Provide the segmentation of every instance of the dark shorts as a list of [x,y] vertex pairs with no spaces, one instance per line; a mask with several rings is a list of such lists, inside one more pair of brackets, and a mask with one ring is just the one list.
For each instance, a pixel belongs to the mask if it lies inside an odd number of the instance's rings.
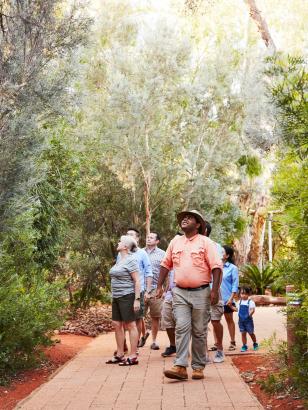
[[[224,305],[224,313],[233,313],[233,311],[228,305]],[[235,308],[236,305],[233,301],[232,306],[234,306]]]
[[113,298],[112,303],[112,320],[116,321],[131,322],[136,320],[136,315],[134,311],[133,306],[135,298],[135,294],[133,293],[117,298]]
[[246,333],[253,334],[254,332],[254,323],[252,318],[250,318],[243,320],[239,320],[238,325],[239,323],[239,328],[241,333]]

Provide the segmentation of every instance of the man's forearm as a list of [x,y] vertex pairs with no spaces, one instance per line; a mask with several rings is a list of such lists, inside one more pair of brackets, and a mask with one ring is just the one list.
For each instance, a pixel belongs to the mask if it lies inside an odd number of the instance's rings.
[[162,287],[162,286],[164,283],[169,271],[170,270],[162,266],[160,268],[160,272],[157,285],[158,288]]
[[135,297],[136,299],[140,299],[140,282],[138,279],[135,283]]
[[152,287],[153,278],[152,276],[148,276],[146,279],[146,291],[149,292],[151,291]]
[[212,272],[213,281],[212,288],[215,292],[219,290],[220,285],[221,281],[221,277],[222,273],[220,268],[214,268]]

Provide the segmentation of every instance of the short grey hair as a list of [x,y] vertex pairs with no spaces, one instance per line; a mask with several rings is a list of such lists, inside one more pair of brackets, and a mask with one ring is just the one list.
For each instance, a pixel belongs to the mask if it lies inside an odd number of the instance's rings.
[[128,249],[129,251],[134,252],[136,251],[138,246],[136,241],[132,236],[126,235],[122,235],[120,239],[125,245]]

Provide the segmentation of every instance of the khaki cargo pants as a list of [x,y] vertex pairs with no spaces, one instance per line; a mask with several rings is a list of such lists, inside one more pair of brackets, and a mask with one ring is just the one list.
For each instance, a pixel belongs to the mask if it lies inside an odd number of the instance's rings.
[[187,290],[176,287],[172,290],[173,296],[173,307],[176,323],[176,358],[174,364],[181,366],[188,367],[188,359],[190,340],[192,341],[191,348],[191,352],[192,356],[191,365],[193,369],[197,369],[204,368],[206,363],[206,354],[205,349],[208,323],[210,319],[210,287],[198,290]]

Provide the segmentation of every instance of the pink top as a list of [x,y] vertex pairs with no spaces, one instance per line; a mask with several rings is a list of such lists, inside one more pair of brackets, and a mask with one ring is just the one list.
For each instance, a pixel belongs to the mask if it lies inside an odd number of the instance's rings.
[[211,282],[211,273],[214,268],[219,268],[222,272],[223,267],[221,259],[218,253],[216,243],[207,237],[199,234],[198,234],[191,238],[187,238],[184,236],[176,236],[170,243],[166,252],[166,254],[161,263],[162,266],[170,270],[174,269],[175,273],[174,280],[177,286],[195,288]]

